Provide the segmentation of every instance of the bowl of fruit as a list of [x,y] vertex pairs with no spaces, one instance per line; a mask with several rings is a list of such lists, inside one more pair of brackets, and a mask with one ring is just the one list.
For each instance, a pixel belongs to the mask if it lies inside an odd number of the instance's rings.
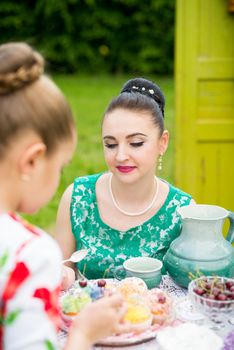
[[188,295],[192,303],[196,309],[208,317],[212,324],[211,327],[217,329],[229,325],[234,324],[234,279],[217,276],[202,276],[195,279],[190,282],[188,288]]

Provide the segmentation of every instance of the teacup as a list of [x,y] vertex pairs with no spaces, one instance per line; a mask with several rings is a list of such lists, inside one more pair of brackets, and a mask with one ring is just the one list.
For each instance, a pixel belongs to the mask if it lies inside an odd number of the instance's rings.
[[137,277],[143,279],[149,289],[155,288],[160,284],[161,278],[161,270],[163,265],[161,261],[157,259],[149,257],[136,257],[125,260],[122,266],[117,267],[114,271],[114,277],[119,280],[120,280],[126,277]]

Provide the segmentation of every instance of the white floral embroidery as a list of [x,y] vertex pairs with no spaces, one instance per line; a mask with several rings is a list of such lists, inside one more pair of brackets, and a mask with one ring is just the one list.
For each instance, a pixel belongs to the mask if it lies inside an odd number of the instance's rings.
[[177,208],[190,203],[191,197],[178,189],[170,185],[169,194],[163,206],[150,220],[139,226],[124,232],[115,230],[103,223],[98,212],[95,188],[96,181],[101,174],[100,174],[75,179],[70,212],[72,228],[77,244],[77,249],[86,248],[90,248],[90,254],[78,264],[81,271],[85,270],[85,275],[89,278],[113,277],[113,272],[116,266],[121,265],[127,258],[137,256],[153,256],[162,259],[170,244],[180,234],[181,224],[180,218],[176,212]]

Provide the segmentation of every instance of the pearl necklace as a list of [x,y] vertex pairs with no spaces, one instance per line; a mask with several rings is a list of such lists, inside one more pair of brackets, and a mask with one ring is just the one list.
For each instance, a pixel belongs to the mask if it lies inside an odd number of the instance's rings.
[[108,181],[110,195],[113,203],[116,209],[123,214],[129,216],[139,216],[144,214],[151,209],[158,195],[159,189],[159,182],[157,177],[155,176],[156,187],[156,191],[154,196],[150,204],[143,210],[139,212],[135,213],[130,213],[120,208],[115,199],[112,190],[112,184],[111,186],[112,180],[112,172],[109,177],[109,183]]

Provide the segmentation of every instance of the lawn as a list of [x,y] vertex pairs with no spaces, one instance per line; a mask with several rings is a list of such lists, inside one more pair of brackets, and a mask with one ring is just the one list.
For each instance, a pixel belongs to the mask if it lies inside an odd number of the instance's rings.
[[[58,190],[50,204],[28,219],[32,222],[50,231],[54,224],[59,201],[63,192],[68,185],[78,176],[100,172],[106,169],[105,163],[103,157],[101,138],[101,122],[104,110],[111,99],[119,93],[120,89],[124,82],[133,77],[128,75],[110,76],[101,75],[95,76],[90,76],[74,75],[70,76],[64,75],[56,75],[52,77],[64,93],[68,100],[72,108],[77,123],[78,135],[78,146],[72,161],[63,172]],[[173,125],[174,117],[174,87],[172,77],[162,77],[158,78],[151,76],[146,77],[153,80],[163,89],[166,98],[165,121],[166,128],[170,131],[171,138],[168,150],[163,160],[163,169],[160,176],[173,183],[173,170],[174,134],[173,136],[174,129]]]

